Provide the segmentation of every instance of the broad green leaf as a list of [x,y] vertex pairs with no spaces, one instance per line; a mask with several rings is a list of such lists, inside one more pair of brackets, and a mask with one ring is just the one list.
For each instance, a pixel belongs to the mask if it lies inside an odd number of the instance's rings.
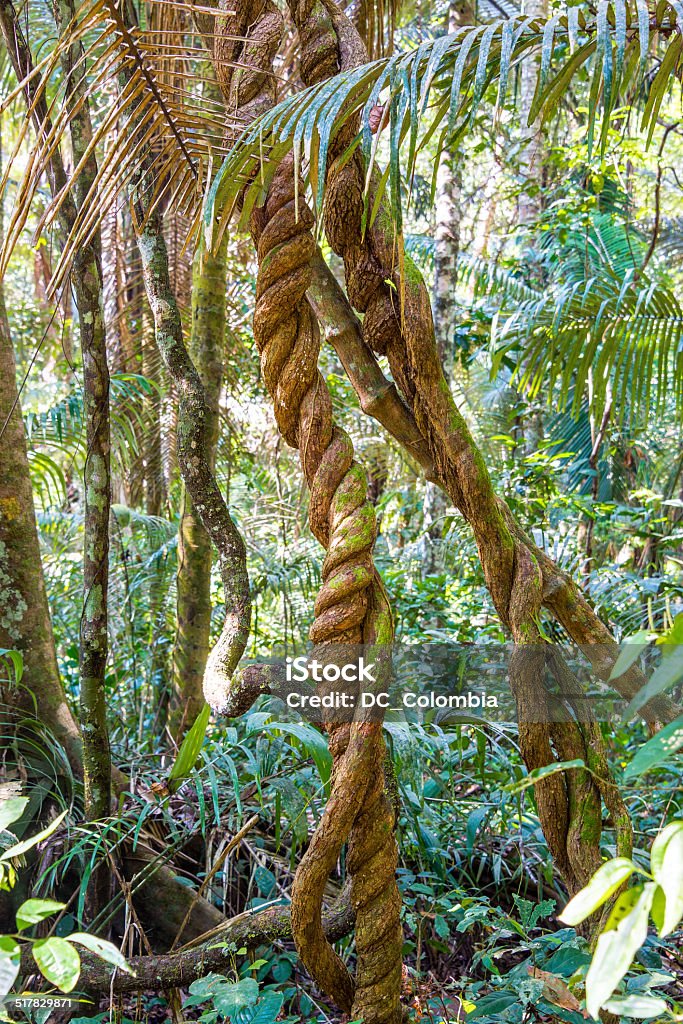
[[33,956],[43,976],[63,992],[68,992],[72,991],[78,980],[80,973],[80,958],[78,952],[72,944],[65,939],[57,937],[52,937],[35,942],[32,947]]
[[68,812],[65,810],[45,829],[33,836],[5,850],[0,856],[0,862],[10,860],[23,854],[50,836],[59,826],[66,816]]
[[489,1016],[496,1017],[501,1014],[511,1006],[519,1003],[519,994],[506,991],[502,991],[485,996],[477,1001],[474,1008],[467,1016],[468,1020],[484,1016]]
[[219,1013],[230,1016],[255,1002],[258,997],[258,982],[252,978],[246,978],[234,984],[221,985],[216,991],[214,997],[214,1004]]
[[207,975],[192,982],[189,987],[189,992],[194,996],[207,1000],[213,997],[217,987],[222,984],[228,982],[224,976],[211,971]]
[[634,994],[623,997],[619,997],[609,1000],[605,1005],[605,1009],[611,1013],[627,1017],[639,1019],[646,1019],[667,1013],[667,1003],[662,999],[650,996]]
[[609,679],[611,681],[618,678],[627,672],[637,660],[647,647],[650,635],[649,631],[642,630],[623,641],[620,646],[619,654],[610,674]]
[[651,852],[651,873],[665,894],[665,907],[663,923],[659,931],[660,937],[670,934],[676,927],[683,916],[683,821],[674,821],[664,828],[655,839]]
[[20,969],[20,946],[15,940],[8,936],[0,936],[0,1000],[9,993],[15,981]]
[[284,999],[283,994],[270,991],[260,997],[255,1005],[249,1006],[239,1012],[234,1018],[234,1024],[274,1024],[282,1007]]
[[679,716],[675,721],[671,722],[641,746],[624,771],[624,779],[630,779],[640,775],[662,764],[683,748],[683,716]]
[[628,970],[637,952],[647,937],[648,920],[655,890],[655,883],[647,883],[623,894],[613,912],[613,919],[619,923],[613,928],[609,928],[599,936],[594,955],[586,979],[586,1005],[588,1011],[595,1019]]
[[131,974],[133,973],[125,958],[118,948],[112,943],[87,933],[76,932],[69,935],[69,941],[81,945],[89,950],[105,961],[112,964],[127,973]]
[[20,931],[49,917],[61,910],[67,905],[63,903],[50,900],[37,899],[31,898],[26,901],[18,908],[16,916],[17,929]]
[[8,826],[20,818],[29,802],[29,797],[13,797],[4,801],[0,806],[0,831],[6,830]]
[[189,776],[197,761],[204,739],[211,711],[208,704],[205,703],[183,741],[168,777],[169,782],[178,784]]
[[683,648],[677,645],[667,657],[662,659],[662,663],[656,669],[646,684],[640,689],[627,708],[624,714],[624,720],[627,721],[641,709],[653,698],[672,687],[683,678]]
[[601,866],[587,885],[571,899],[560,916],[560,920],[572,926],[579,924],[607,901],[636,869],[636,865],[629,858],[617,858],[607,862]]
[[513,794],[523,791],[525,789],[550,776],[567,770],[585,768],[585,762],[580,759],[568,760],[570,761],[557,762],[551,765],[545,766],[534,770],[522,779],[503,787],[504,791]]

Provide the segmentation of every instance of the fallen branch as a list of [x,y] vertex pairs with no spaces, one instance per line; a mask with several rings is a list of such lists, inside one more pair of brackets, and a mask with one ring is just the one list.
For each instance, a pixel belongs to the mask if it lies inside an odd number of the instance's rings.
[[[121,993],[148,990],[156,991],[188,986],[191,982],[213,971],[220,971],[229,968],[235,949],[247,947],[248,951],[278,940],[291,940],[290,907],[276,906],[264,910],[244,913],[226,922],[210,940],[199,946],[173,953],[129,958],[128,962],[134,974],[128,974],[118,971],[111,965],[87,953],[81,953],[82,967],[79,989],[92,995],[105,992]],[[349,933],[353,927],[354,915],[347,893],[344,889],[337,903],[323,918],[323,927],[329,942],[337,941]]]

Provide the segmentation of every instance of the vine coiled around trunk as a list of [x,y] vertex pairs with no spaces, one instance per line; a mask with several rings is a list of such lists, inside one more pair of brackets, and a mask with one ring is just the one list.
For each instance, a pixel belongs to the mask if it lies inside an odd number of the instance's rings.
[[[333,423],[331,397],[318,368],[320,341],[317,321],[305,294],[311,280],[310,262],[315,250],[310,211],[296,200],[293,157],[287,157],[276,172],[265,205],[251,216],[259,261],[254,329],[266,386],[271,394],[280,431],[289,444],[299,449],[303,470],[311,491],[309,516],[312,532],[327,549],[310,637],[318,656],[334,658],[359,644],[391,642],[391,615],[372,558],[376,529],[374,508],[367,498],[367,475],[354,460],[351,438]],[[313,976],[344,1010],[375,1024],[400,1020],[401,931],[395,874],[397,854],[393,832],[394,812],[384,790],[382,767],[385,753],[380,721],[327,722],[334,765],[331,794],[322,820],[300,864],[292,890],[292,927],[299,952]],[[324,937],[320,916],[324,886],[348,837],[352,904],[356,914],[357,969],[354,986],[346,968]]]
[[[515,646],[510,665],[510,680],[519,711],[521,749],[529,771],[553,764],[560,749],[584,750],[590,745],[579,723],[567,715],[558,724],[544,683],[548,651],[538,626],[544,595],[544,568],[534,550],[509,525],[507,507],[496,498],[487,468],[465,421],[454,402],[439,359],[429,298],[420,274],[405,253],[390,216],[377,201],[377,179],[371,176],[366,197],[366,169],[363,155],[358,148],[348,157],[349,148],[359,129],[359,117],[348,119],[330,144],[323,226],[332,249],[343,258],[348,296],[353,307],[364,314],[362,328],[364,339],[373,352],[387,356],[393,377],[411,410],[449,495],[473,528],[488,589],[503,624],[510,630]],[[302,42],[301,75],[309,87],[338,72],[349,71],[367,60],[362,41],[352,23],[332,0],[287,0]],[[584,807],[600,805],[599,784],[592,776],[570,773],[544,777],[534,786],[539,815],[552,854],[571,893],[585,883],[586,857],[574,840],[581,818],[575,813],[581,796]],[[599,863],[600,814],[597,828],[583,833],[591,848],[590,863]],[[366,228],[365,208],[377,212],[373,224]],[[603,788],[611,793],[608,776]],[[601,759],[601,769],[607,772],[606,760]]]
[[[386,649],[394,636],[388,600],[372,559],[376,531],[375,511],[367,497],[367,476],[355,461],[351,438],[334,423],[330,393],[318,367],[320,340],[318,321],[305,295],[312,279],[311,261],[316,252],[311,211],[299,198],[293,158],[289,155],[276,170],[263,205],[252,213],[250,224],[259,262],[254,328],[264,381],[271,396],[279,430],[289,445],[299,450],[303,471],[310,489],[310,529],[327,551],[310,636],[318,658],[335,661],[366,643]],[[372,1024],[398,1024],[401,1018],[400,991],[402,938],[399,897],[395,877],[397,859],[393,807],[385,791],[383,769],[386,753],[380,720],[326,722],[333,761],[330,796],[321,821],[298,868],[292,890],[292,933],[301,958],[319,985],[343,1010]],[[247,123],[275,101],[272,59],[282,35],[282,18],[270,0],[241,0],[233,14],[219,20],[219,37],[215,42],[216,73],[228,108]],[[324,936],[321,915],[325,885],[347,839],[352,905],[355,913],[357,961],[355,979]]]

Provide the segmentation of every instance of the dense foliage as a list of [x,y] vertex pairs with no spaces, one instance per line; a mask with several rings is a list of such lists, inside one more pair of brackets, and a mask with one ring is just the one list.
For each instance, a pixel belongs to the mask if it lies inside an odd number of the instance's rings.
[[[338,246],[330,215],[339,181],[356,160],[365,173],[364,239],[380,233],[396,264],[361,269],[391,296],[411,361],[411,294],[430,289],[435,332],[417,342],[436,345],[468,442],[519,528],[508,535],[577,583],[610,661],[601,684],[638,678],[577,760],[557,729],[546,763],[530,757],[529,737],[515,723],[458,713],[388,714],[382,728],[390,762],[384,796],[394,810],[403,939],[400,1002],[410,1022],[683,1021],[683,715],[683,358],[682,9],[679,3],[536,4],[521,13],[511,3],[343,4],[373,58],[313,81],[297,4],[286,15],[270,104],[242,103],[259,15],[242,23],[220,7],[164,2],[1,2],[2,202],[0,458],[0,1020],[304,1022],[349,1021],[309,964],[288,911],[299,864],[315,844],[347,765],[324,730],[264,691],[234,715],[212,714],[200,691],[207,655],[222,648],[239,596],[235,569],[243,540],[252,618],[232,664],[281,660],[306,652],[330,578],[315,503],[302,429],[282,427],[291,411],[261,339],[264,277],[282,254],[255,216],[293,153],[296,229],[308,227],[342,299],[320,298],[309,278],[297,301],[299,331],[306,288],[324,337],[318,364],[336,429],[349,435],[378,527],[373,557],[394,615],[395,647],[446,663],[451,684],[467,670],[486,682],[499,651],[523,646],[514,600],[502,610],[498,566],[434,425],[391,348],[372,345],[373,308],[357,303],[359,241]],[[336,855],[321,900],[324,923],[345,966],[362,962],[349,906],[354,840]],[[545,575],[543,596],[524,621],[537,648],[561,650],[572,668],[593,658],[554,605]],[[571,871],[558,854],[543,804],[550,779],[567,795]],[[383,385],[373,396],[342,340],[354,336]],[[390,389],[402,409],[401,430],[384,429],[381,410]],[[204,492],[193,490],[193,458],[202,456]],[[23,489],[20,439],[25,437],[31,485]],[[595,854],[584,879],[576,868],[584,847]],[[61,994],[82,995],[68,1010],[48,1002]],[[1,1000],[40,992],[43,1006]],[[39,619],[43,577],[50,612]]]

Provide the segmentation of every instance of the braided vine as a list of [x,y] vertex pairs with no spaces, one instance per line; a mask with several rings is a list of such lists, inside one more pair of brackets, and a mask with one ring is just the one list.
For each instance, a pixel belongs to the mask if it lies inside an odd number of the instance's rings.
[[[544,777],[534,786],[539,814],[548,845],[571,893],[580,889],[600,861],[601,797],[615,803],[599,727],[559,713],[544,685],[548,654],[537,624],[544,599],[544,573],[532,548],[508,527],[508,509],[496,498],[486,466],[451,395],[438,354],[428,293],[420,276],[404,252],[391,219],[376,200],[376,183],[371,176],[367,198],[364,156],[357,147],[349,159],[348,150],[359,129],[359,116],[348,120],[329,146],[324,226],[331,248],[343,258],[350,304],[364,314],[362,328],[365,341],[374,352],[387,356],[393,376],[413,413],[449,495],[473,528],[487,585],[502,622],[509,628],[516,646],[510,664],[510,678],[518,709],[522,754],[530,771],[556,762],[555,750],[561,760],[580,758],[600,769],[594,772],[577,771]],[[367,60],[367,54],[354,26],[333,0],[287,0],[301,41],[301,76],[308,87],[340,72],[348,71]],[[620,846],[626,851],[630,842],[630,823],[620,814]],[[373,224],[366,229],[365,206],[378,212]]]
[[[315,251],[310,210],[299,199],[292,155],[277,168],[263,205],[251,214],[250,225],[257,251],[258,273],[253,329],[264,381],[272,399],[279,430],[289,445],[299,450],[303,472],[310,489],[309,519],[312,531],[326,551],[310,637],[319,658],[334,659],[361,644],[389,645],[394,628],[386,595],[372,558],[377,526],[374,508],[367,498],[368,482],[364,471],[355,460],[351,438],[334,423],[330,393],[318,367],[320,344],[318,322],[305,294],[312,280],[310,263]],[[326,722],[333,765],[330,796],[323,815],[298,868],[292,888],[292,933],[300,955],[312,976],[341,1009],[371,1024],[398,1024],[401,1018],[400,995],[402,937],[399,898],[395,877],[397,859],[393,808],[385,791],[383,768],[386,754],[381,723],[375,720],[331,721]],[[228,106],[247,122],[274,101],[272,58],[282,35],[282,17],[270,0],[238,2],[235,13],[221,20],[215,47],[217,77]],[[356,969],[354,979],[323,933],[321,914],[325,884],[348,840],[347,866],[351,882],[351,901],[356,917]]]

